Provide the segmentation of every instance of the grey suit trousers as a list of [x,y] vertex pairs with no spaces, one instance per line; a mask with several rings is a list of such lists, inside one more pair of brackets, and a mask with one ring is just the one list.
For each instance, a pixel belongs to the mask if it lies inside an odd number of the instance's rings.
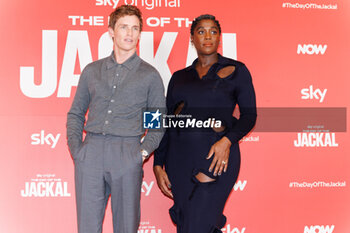
[[78,152],[74,155],[75,165],[75,177],[76,199],[78,223],[78,233],[101,233],[106,206],[110,194],[111,196],[111,201],[113,217],[113,225],[114,233],[136,233],[139,225],[140,217],[140,197],[143,171],[142,168],[142,157],[140,153],[140,137],[123,137],[88,133]]

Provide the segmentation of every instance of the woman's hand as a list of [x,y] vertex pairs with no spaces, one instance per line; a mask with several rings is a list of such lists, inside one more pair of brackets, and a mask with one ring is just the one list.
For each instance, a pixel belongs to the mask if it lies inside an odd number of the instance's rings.
[[213,161],[212,162],[209,168],[209,172],[212,172],[214,168],[213,176],[220,175],[221,175],[222,171],[226,172],[227,170],[229,156],[231,144],[232,144],[230,140],[226,137],[223,137],[213,145],[212,146],[208,154],[207,159],[209,159],[214,155]]
[[171,191],[171,184],[168,178],[167,174],[163,169],[161,166],[157,165],[153,167],[154,174],[155,174],[158,186],[165,195],[171,198],[173,198],[173,195]]

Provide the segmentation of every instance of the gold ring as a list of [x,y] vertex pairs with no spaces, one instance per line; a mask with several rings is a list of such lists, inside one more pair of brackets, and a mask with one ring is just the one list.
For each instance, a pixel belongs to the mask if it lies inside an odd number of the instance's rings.
[[225,165],[226,163],[226,161],[221,161],[223,162],[221,163]]

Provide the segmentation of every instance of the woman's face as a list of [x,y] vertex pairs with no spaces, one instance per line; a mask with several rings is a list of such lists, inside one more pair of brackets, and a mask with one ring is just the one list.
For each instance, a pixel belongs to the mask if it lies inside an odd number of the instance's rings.
[[216,53],[220,42],[220,35],[219,30],[216,24],[213,20],[208,19],[204,19],[200,21],[199,21],[197,25],[194,30],[194,34],[191,37],[193,43],[197,51],[198,55],[210,55]]

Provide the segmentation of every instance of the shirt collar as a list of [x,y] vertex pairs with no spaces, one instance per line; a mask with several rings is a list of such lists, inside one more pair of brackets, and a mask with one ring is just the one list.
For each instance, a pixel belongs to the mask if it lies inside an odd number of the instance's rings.
[[110,69],[114,67],[114,66],[121,65],[125,66],[126,68],[130,70],[134,68],[140,60],[140,59],[136,53],[136,52],[123,63],[121,64],[117,63],[115,59],[114,51],[112,51],[111,55],[108,57],[107,62],[107,69]]
[[[216,68],[216,70],[219,66],[221,68],[228,65],[232,65],[232,60],[222,56],[222,55],[218,53],[218,61],[211,66],[217,67]],[[198,58],[196,58],[193,62],[191,66],[188,67],[189,71],[191,69],[195,69],[195,66],[198,61]]]

